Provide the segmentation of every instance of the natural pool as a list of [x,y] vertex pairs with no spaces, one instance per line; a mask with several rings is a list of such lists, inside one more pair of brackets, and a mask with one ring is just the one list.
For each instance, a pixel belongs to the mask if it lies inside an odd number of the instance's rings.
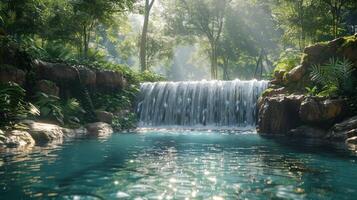
[[200,131],[152,131],[141,132],[137,134],[117,134],[105,139],[78,139],[66,142],[62,145],[58,145],[43,147],[37,147],[29,153],[0,153],[0,199],[12,200],[21,199],[177,199],[335,199],[355,199],[357,195],[357,155],[343,147],[311,141],[304,141],[280,138],[269,139],[261,137],[249,131],[242,132],[222,131],[218,132]]

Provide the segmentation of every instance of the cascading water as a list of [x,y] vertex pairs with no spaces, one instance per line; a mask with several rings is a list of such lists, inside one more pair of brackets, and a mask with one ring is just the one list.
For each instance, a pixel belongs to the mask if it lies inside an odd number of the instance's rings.
[[198,81],[142,83],[138,109],[138,113],[140,122],[140,126],[145,127],[174,126],[184,126],[188,127],[203,126],[236,127],[251,126],[255,125],[257,112],[256,107],[257,100],[263,91],[267,88],[268,82],[264,81],[251,80],[249,81],[234,80],[232,81]]

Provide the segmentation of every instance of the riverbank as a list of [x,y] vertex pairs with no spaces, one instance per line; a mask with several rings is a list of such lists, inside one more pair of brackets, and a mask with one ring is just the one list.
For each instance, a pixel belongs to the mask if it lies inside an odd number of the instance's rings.
[[15,147],[30,146],[79,135],[98,136],[105,135],[110,132],[136,128],[136,116],[134,108],[136,103],[136,97],[141,82],[163,80],[161,76],[148,72],[139,73],[123,65],[110,63],[106,61],[74,60],[41,60],[33,52],[32,46],[26,47],[7,37],[0,36],[0,131],[0,146],[7,147]]
[[344,142],[352,144],[357,144],[356,82],[357,72],[357,33],[356,35],[337,39],[329,42],[316,44],[306,48],[302,57],[300,65],[294,67],[290,70],[279,69],[275,71],[274,78],[269,87],[264,93],[260,99],[258,105],[259,112],[258,127],[258,132],[262,134],[275,135],[283,135],[310,138],[316,138],[336,142]]

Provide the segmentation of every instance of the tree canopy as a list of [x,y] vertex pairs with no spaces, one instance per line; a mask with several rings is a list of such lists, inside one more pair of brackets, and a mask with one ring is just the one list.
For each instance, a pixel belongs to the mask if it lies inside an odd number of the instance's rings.
[[[182,74],[181,79],[201,78],[212,79],[232,79],[239,78],[243,79],[258,78],[269,75],[282,54],[287,51],[292,51],[302,52],[305,47],[313,43],[326,41],[342,36],[353,34],[357,31],[357,2],[353,0],[192,0],[43,0],[5,0],[0,2],[0,35],[12,38],[20,43],[36,47],[32,49],[38,54],[46,54],[45,58],[68,59],[78,59],[84,61],[103,61],[124,64],[136,69],[155,71],[164,74],[168,77],[174,77],[177,73]],[[185,56],[178,52],[186,48]],[[191,75],[200,70],[200,76]]]

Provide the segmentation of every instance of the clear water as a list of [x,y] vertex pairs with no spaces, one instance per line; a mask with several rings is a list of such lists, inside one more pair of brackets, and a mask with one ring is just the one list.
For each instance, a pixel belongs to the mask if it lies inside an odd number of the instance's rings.
[[330,144],[325,144],[313,141],[303,141],[280,138],[264,138],[248,132],[242,133],[195,131],[147,131],[139,134],[117,134],[105,139],[80,139],[68,142],[64,144],[45,147],[38,147],[27,153],[2,152],[0,158],[0,199],[12,200],[21,199],[177,199],[314,199],[357,199],[357,159],[355,152]]

